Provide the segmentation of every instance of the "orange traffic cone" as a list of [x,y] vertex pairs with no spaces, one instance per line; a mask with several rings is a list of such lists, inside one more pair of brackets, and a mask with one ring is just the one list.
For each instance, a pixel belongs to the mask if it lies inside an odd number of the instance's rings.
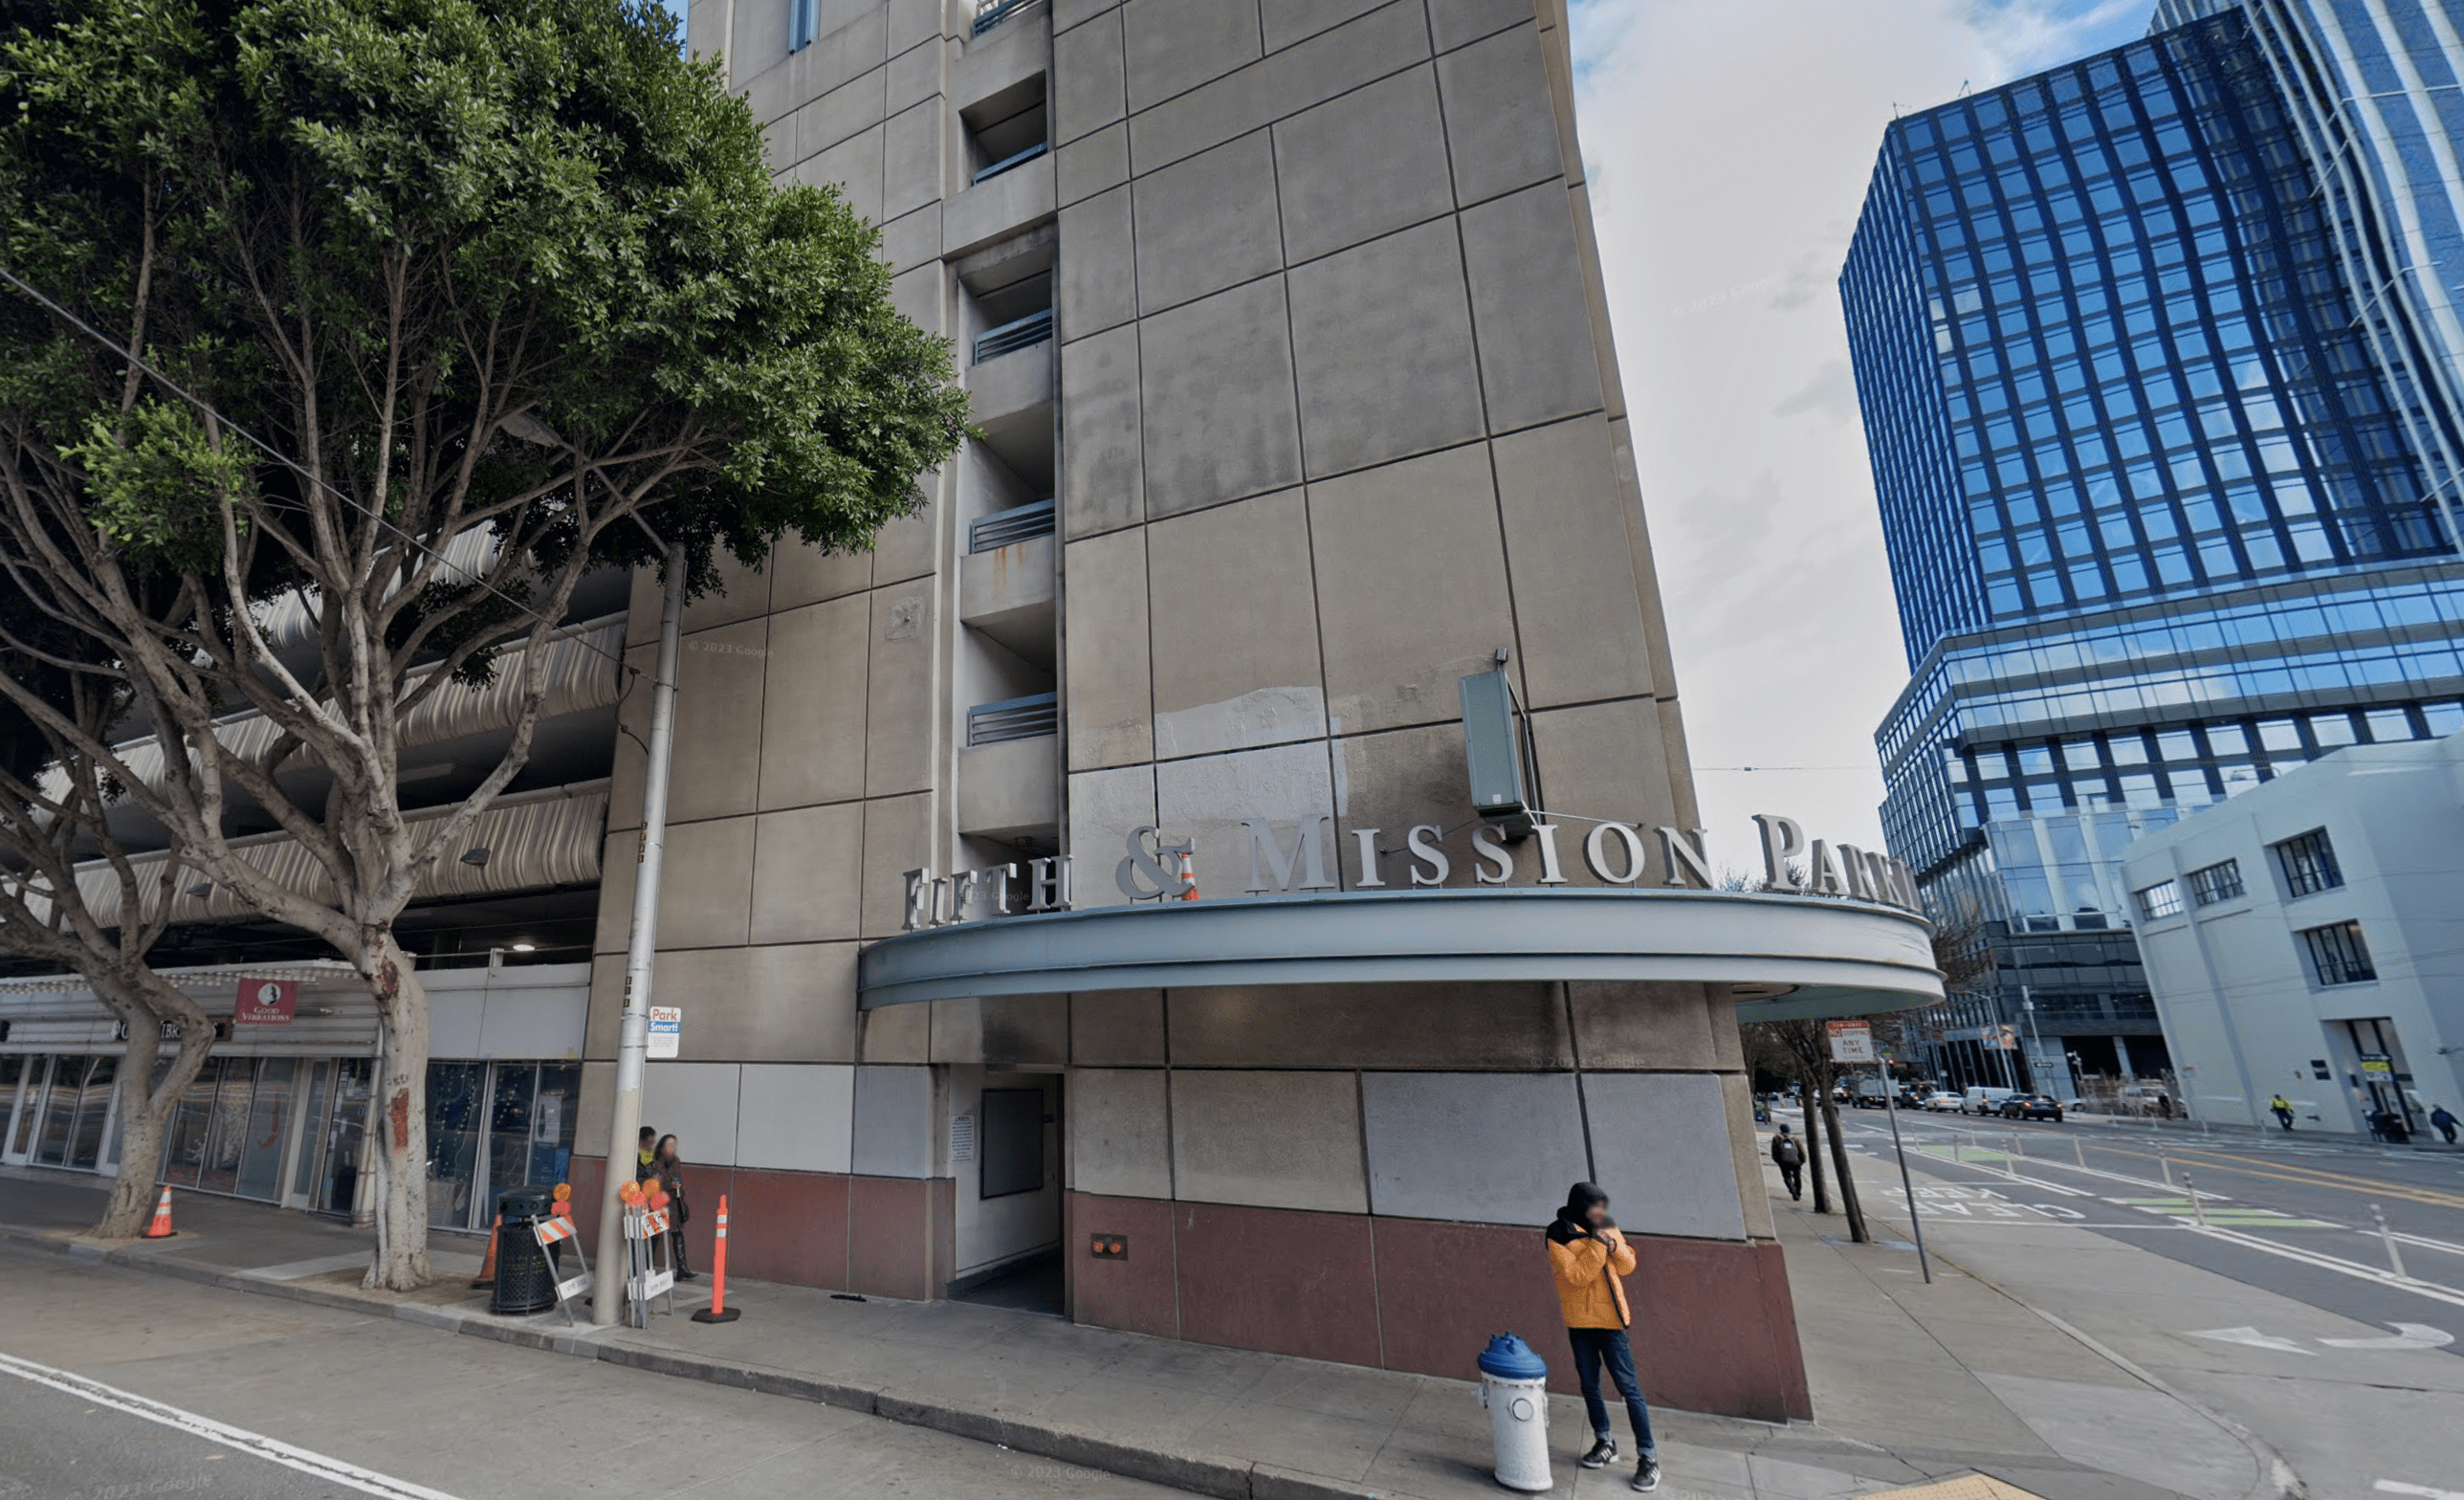
[[1183,890],[1177,898],[1183,900],[1195,900],[1200,898],[1194,869],[1193,853],[1186,849],[1179,852],[1179,866],[1178,874]]
[[728,1215],[726,1196],[720,1196],[715,1223],[712,1303],[708,1309],[694,1312],[691,1320],[701,1323],[721,1323],[733,1321],[740,1316],[740,1310],[726,1308],[724,1299],[728,1232]]
[[502,1217],[499,1213],[492,1225],[491,1235],[479,1273],[470,1284],[473,1290],[492,1289],[495,1280],[498,1239],[501,1230]]
[[150,1224],[143,1236],[147,1238],[162,1238],[172,1237],[175,1233],[172,1222],[171,1189],[166,1185],[163,1189]]

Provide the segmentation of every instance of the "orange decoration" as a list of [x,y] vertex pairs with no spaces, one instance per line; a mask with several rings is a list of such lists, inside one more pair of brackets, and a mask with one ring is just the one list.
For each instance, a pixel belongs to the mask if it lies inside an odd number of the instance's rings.
[[561,1204],[569,1201],[572,1195],[572,1189],[569,1183],[560,1182],[554,1188],[552,1192],[552,1198],[554,1202]]

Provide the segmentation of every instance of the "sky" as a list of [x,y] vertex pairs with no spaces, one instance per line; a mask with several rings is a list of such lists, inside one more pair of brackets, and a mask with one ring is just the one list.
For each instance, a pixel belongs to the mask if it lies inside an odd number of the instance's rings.
[[1887,121],[2145,34],[2150,0],[1573,0],[1578,121],[1644,500],[1667,613],[1691,756],[1714,861],[1744,869],[1755,858],[1749,815],[1768,810],[1798,818],[1811,835],[1881,849],[1875,729],[1907,680],[1836,285]]

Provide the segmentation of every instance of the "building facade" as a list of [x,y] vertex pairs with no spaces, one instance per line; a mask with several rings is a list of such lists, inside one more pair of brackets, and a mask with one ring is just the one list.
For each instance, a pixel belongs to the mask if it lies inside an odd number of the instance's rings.
[[[2167,1060],[2164,1032],[2125,931],[2136,918],[2118,871],[2132,839],[2344,744],[2422,739],[2464,726],[2464,584],[2451,511],[2459,423],[2453,337],[2433,250],[2456,180],[2428,171],[2456,137],[2454,41],[2441,8],[2317,3],[2169,9],[2145,40],[1892,123],[1840,283],[1912,679],[1879,729],[1889,847],[1917,870],[1932,910],[1980,923],[1996,980],[1944,1027],[1951,1071],[1995,1082],[1971,1042],[2007,1024],[2037,1088],[2156,1074]],[[2386,55],[2367,66],[2324,38],[2365,22]],[[2394,86],[2396,98],[2361,101],[2353,80]],[[2356,130],[2364,115],[2414,132]]]
[[[1460,1378],[1492,1333],[1559,1322],[1539,1231],[1577,1180],[1605,1185],[1643,1261],[1643,1378],[1661,1401],[1772,1420],[1811,1409],[1755,1139],[1738,1016],[1862,1014],[1941,997],[1905,871],[1793,825],[1700,829],[1573,126],[1571,61],[1559,0],[695,0],[688,35],[764,124],[777,176],[832,188],[879,230],[898,308],[954,342],[979,435],[922,485],[926,503],[856,554],[789,546],[685,610],[653,984],[664,1046],[647,1066],[642,1120],[677,1137],[696,1201],[729,1200],[731,1270],[881,1297],[968,1297],[1157,1335]],[[493,1188],[556,1172],[587,1202],[605,1191],[651,695],[619,693],[615,652],[650,672],[663,603],[646,577],[599,581],[531,771],[405,918],[440,1012],[429,1092],[438,1226],[477,1227]],[[201,886],[172,940],[201,996],[289,973],[307,988],[282,1041],[234,1023],[166,1179],[336,1213],[364,1202],[364,1067],[374,1036],[297,936],[262,928]],[[115,1053],[109,1023],[54,976],[0,988],[0,1056],[40,1050],[32,1164],[107,1169],[109,1120],[87,1118]],[[504,703],[460,688],[441,695],[405,780],[448,803],[504,742]],[[1712,889],[1759,851],[1774,890]]]
[[2347,747],[2223,805],[2208,809],[2135,845],[2124,865],[2149,980],[2161,1004],[2192,1107],[2204,1117],[2276,1129],[2269,1103],[2280,1095],[2296,1113],[2295,1128],[2354,1134],[2422,1134],[2433,1108],[2464,1113],[2464,883],[2453,852],[2464,835],[2464,737],[2432,741]]

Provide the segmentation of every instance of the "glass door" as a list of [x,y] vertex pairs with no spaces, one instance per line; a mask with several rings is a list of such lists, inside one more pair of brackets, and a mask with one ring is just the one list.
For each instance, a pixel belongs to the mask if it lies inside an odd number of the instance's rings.
[[473,1228],[478,1154],[483,1133],[488,1064],[474,1063],[429,1063],[427,1085],[429,1164],[429,1225],[451,1228]]
[[119,1059],[110,1055],[92,1058],[76,1101],[70,1138],[69,1166],[81,1170],[99,1169],[106,1127],[113,1100]]
[[348,1216],[356,1211],[362,1166],[365,1124],[369,1106],[373,1060],[365,1058],[344,1058],[335,1062],[335,1096],[331,1114],[324,1118],[317,1180],[311,1184],[312,1205],[321,1211]]
[[31,1061],[40,1061],[18,1054],[0,1056],[0,1159],[9,1158],[14,1132],[16,1113],[29,1070],[27,1064]]
[[287,1206],[309,1206],[321,1169],[327,1119],[331,1107],[333,1062],[319,1059],[306,1065],[306,1092],[301,1114],[300,1139],[293,1169],[293,1179],[282,1200]]
[[202,1190],[228,1194],[235,1191],[254,1081],[255,1060],[246,1058],[227,1058],[222,1079],[213,1095],[197,1185]]
[[259,1061],[255,1086],[239,1154],[235,1191],[242,1196],[274,1202],[278,1196],[279,1175],[291,1123],[290,1112],[297,1063],[290,1058],[266,1058]]
[[162,1180],[172,1185],[196,1186],[199,1180],[217,1086],[227,1059],[209,1056],[183,1093],[170,1122],[163,1155]]
[[76,1114],[76,1099],[92,1058],[81,1056],[55,1056],[35,1146],[34,1161],[41,1166],[66,1167]]

